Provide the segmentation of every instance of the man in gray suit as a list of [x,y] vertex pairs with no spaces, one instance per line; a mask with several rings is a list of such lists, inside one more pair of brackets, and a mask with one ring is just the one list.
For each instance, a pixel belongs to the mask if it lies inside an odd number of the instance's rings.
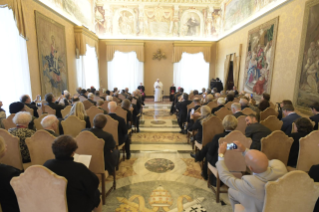
[[268,161],[267,156],[263,153],[257,150],[251,150],[247,149],[238,141],[233,141],[237,146],[237,150],[227,150],[230,151],[237,151],[241,152],[245,158],[246,166],[252,171],[253,175],[245,175],[240,179],[236,178],[228,169],[225,164],[224,159],[224,155],[228,144],[225,142],[219,146],[219,160],[216,165],[220,179],[229,187],[228,194],[231,203],[234,211],[235,204],[240,204],[244,206],[246,212],[258,212],[262,211],[264,202],[265,190],[265,185],[268,181],[272,181],[276,180],[288,172],[285,166],[282,162],[278,160],[274,160]]

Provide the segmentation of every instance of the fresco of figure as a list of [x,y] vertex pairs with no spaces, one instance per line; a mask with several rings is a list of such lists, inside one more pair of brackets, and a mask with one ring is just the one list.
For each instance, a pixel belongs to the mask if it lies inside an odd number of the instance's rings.
[[192,15],[188,20],[186,24],[188,28],[187,33],[186,35],[189,36],[195,36],[197,31],[197,27],[200,25],[199,21],[195,19],[194,15]]

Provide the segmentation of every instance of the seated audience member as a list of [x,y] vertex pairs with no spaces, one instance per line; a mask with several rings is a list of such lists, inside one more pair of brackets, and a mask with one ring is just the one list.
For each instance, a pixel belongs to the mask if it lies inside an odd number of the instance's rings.
[[59,125],[59,121],[55,115],[48,115],[42,119],[41,124],[44,130],[45,130],[51,134],[56,137],[58,136]]
[[98,100],[97,103],[97,108],[103,111],[104,114],[107,114],[107,111],[102,108],[102,106],[104,103],[104,101],[102,100]]
[[199,95],[199,94],[198,90],[194,90],[193,93],[194,96]]
[[241,152],[245,158],[246,165],[250,169],[253,174],[251,175],[245,175],[240,179],[234,176],[228,169],[224,161],[224,154],[226,153],[227,144],[226,142],[220,145],[218,152],[218,161],[216,165],[218,172],[219,177],[223,183],[225,183],[229,187],[228,191],[228,195],[234,211],[235,204],[240,204],[244,206],[246,211],[253,212],[262,211],[264,202],[265,192],[265,184],[269,181],[274,181],[286,174],[287,170],[285,166],[281,161],[277,160],[268,160],[267,156],[263,153],[257,150],[251,150],[247,149],[238,141],[234,141],[238,148],[235,150],[227,150],[228,151],[236,151]]
[[291,105],[284,105],[284,107],[282,109],[283,113],[285,116],[285,118],[282,118],[283,124],[281,130],[287,134],[288,136],[291,133],[292,129],[292,123],[297,119],[301,117],[296,113],[294,111],[294,107]]
[[214,93],[219,93],[217,89],[218,88],[213,88],[211,92],[211,93],[216,94]]
[[64,106],[72,105],[70,104],[72,104],[71,97],[70,93],[66,90],[63,92],[64,98],[63,97]]
[[233,86],[233,90],[232,90],[234,94],[234,96],[238,96],[239,94],[239,93],[236,86]]
[[272,132],[272,131],[263,125],[259,123],[258,122],[256,115],[252,114],[249,114],[245,119],[247,127],[246,127],[245,131],[245,135],[246,137],[250,137],[252,140],[252,142],[250,148],[251,149],[261,150],[261,142],[260,142],[262,138],[267,136],[271,134]]
[[[315,182],[319,182],[319,164],[317,165],[313,165],[310,169],[308,175],[309,173],[310,179],[311,177],[314,181]],[[313,212],[318,212],[319,210],[319,198],[317,201],[314,209]]]
[[224,107],[225,102],[225,98],[223,97],[219,97],[217,100],[217,104],[218,106],[212,109],[212,114],[216,114],[214,113],[216,112],[223,107]]
[[187,121],[189,124],[190,120],[190,116],[192,113],[195,117],[197,115],[195,114],[194,114],[199,107],[200,109],[201,104],[200,103],[200,99],[197,97],[196,97],[193,99],[194,107],[189,109],[187,116]]
[[95,91],[94,95],[95,93],[95,97],[96,96],[105,101],[105,97],[101,96],[100,97],[100,92],[99,91]]
[[[211,142],[207,144],[199,151],[195,154],[191,153],[191,157],[195,158],[195,161],[204,161],[203,165],[202,166],[202,175],[205,180],[208,178],[207,173],[207,168],[208,162],[212,165],[214,166],[218,159],[218,153],[219,139],[224,137],[226,136],[232,131],[236,129],[238,122],[236,118],[232,115],[226,115],[222,122],[225,132],[215,135]],[[212,177],[211,181],[212,185],[216,186],[216,178]]]
[[[20,175],[21,171],[18,169],[14,167],[8,165],[2,164],[0,164],[0,194],[0,200],[2,212],[18,212],[20,211],[16,196],[14,191],[10,184],[11,179]],[[7,146],[3,138],[1,136],[0,139],[0,160],[4,157],[7,151]]]
[[0,128],[4,128],[4,124],[3,126],[2,120],[6,119],[6,113],[4,109],[2,109],[3,103],[2,105],[2,101],[0,101]]
[[220,98],[221,94],[217,92],[218,93],[214,93],[214,95],[215,99],[216,99]]
[[82,88],[80,87],[79,86],[76,90],[79,95],[81,95]]
[[100,198],[100,193],[98,189],[99,184],[99,180],[97,176],[92,172],[82,163],[74,162],[74,156],[75,152],[78,147],[76,141],[70,136],[64,135],[56,138],[52,145],[52,150],[55,156],[55,159],[51,159],[45,162],[43,165],[58,175],[66,178],[68,182],[66,191],[68,210],[70,212],[82,212],[101,211]]
[[180,133],[185,133],[185,131],[183,127],[183,125],[187,120],[187,105],[188,105],[192,102],[188,100],[188,95],[187,93],[183,93],[182,99],[176,104],[176,108],[178,111],[178,123],[181,129]]
[[282,109],[285,105],[289,105],[293,106],[293,105],[292,101],[288,100],[284,100],[279,104],[278,105],[278,119],[281,120],[282,120],[283,117],[283,113]]
[[201,105],[206,105],[210,102],[213,101],[214,97],[212,94],[208,94],[206,98],[206,102]]
[[[9,105],[9,110],[10,114],[17,114],[19,112],[26,111],[25,108],[24,104],[21,102],[14,102]],[[28,128],[32,130],[36,130],[34,123],[34,121],[35,117],[30,116],[32,117],[32,120],[29,122],[28,127]]]
[[126,155],[127,159],[130,159],[131,155],[130,150],[130,140],[127,133],[127,126],[124,119],[116,115],[115,113],[117,106],[116,102],[112,101],[108,103],[109,112],[109,116],[110,116],[117,121],[118,121],[118,132],[119,146],[125,143],[125,147]]
[[264,100],[260,101],[260,102],[258,106],[258,108],[260,112],[265,110],[270,107],[269,101],[265,100]]
[[93,86],[92,85],[90,89],[92,90],[90,90],[92,94],[93,93],[94,94],[96,92],[96,88]]
[[184,90],[182,90],[184,89],[180,87],[179,86],[178,91],[174,96],[170,112],[170,114],[174,114],[176,111],[176,106],[179,100],[179,99],[182,95]]
[[113,101],[113,97],[109,95],[107,96],[106,97],[106,101]]
[[211,113],[210,107],[208,106],[202,106],[200,110],[201,110],[200,118],[195,121],[197,122],[194,122],[193,115],[191,115],[190,120],[189,126],[191,126],[187,129],[190,131],[198,130],[194,137],[194,141],[195,139],[198,143],[202,143],[202,124],[207,120],[213,116]]
[[262,96],[262,100],[265,100],[269,102],[270,100],[270,94],[266,93],[263,93]]
[[248,104],[249,102],[249,100],[247,98],[243,97],[239,99],[241,100],[239,102],[241,106],[241,110],[246,109],[244,108],[249,108]]
[[20,112],[16,113],[13,119],[13,123],[16,124],[16,128],[11,128],[7,131],[11,134],[18,137],[20,141],[19,143],[20,149],[21,154],[23,163],[27,163],[31,161],[29,151],[25,141],[25,139],[32,136],[35,132],[34,130],[28,129],[28,126],[32,119],[32,117],[30,114],[30,113],[23,111],[24,112]]
[[116,145],[116,144],[112,135],[108,133],[103,130],[107,122],[107,118],[102,114],[98,114],[94,117],[93,124],[93,128],[85,129],[81,131],[88,131],[92,132],[95,136],[104,140],[105,141],[104,150],[105,170],[107,170],[110,175],[114,174],[115,168],[118,164],[119,162],[119,158],[120,154],[119,150],[115,149]]
[[80,95],[86,98],[88,98],[87,95],[87,91],[84,89],[82,89],[80,93]]
[[125,90],[125,94],[127,95],[131,95],[131,93],[129,93],[129,88],[126,87]]
[[34,117],[39,117],[38,112],[37,113],[38,108],[36,104],[37,101],[39,101],[39,94],[36,99],[32,102],[31,99],[29,95],[24,95],[20,98],[20,102],[21,102],[25,105],[32,109],[33,109],[34,113],[33,112]]
[[46,106],[47,105],[53,109],[56,110],[56,114],[57,118],[62,118],[61,110],[65,108],[64,106],[60,105],[59,105],[55,102],[59,102],[59,101],[61,97],[56,101],[55,100],[55,99],[52,93],[50,93],[45,95],[45,99],[47,102]]
[[198,94],[200,95],[202,95],[206,94],[206,88],[202,88],[202,92]]
[[72,107],[69,113],[69,114],[66,115],[65,120],[70,116],[73,115],[77,117],[81,120],[84,120],[86,123],[86,127],[84,128],[91,128],[91,124],[90,121],[89,116],[87,116],[84,106],[85,105],[81,102],[76,102]]
[[289,136],[293,138],[294,140],[290,149],[290,152],[288,161],[287,165],[292,167],[296,167],[299,153],[299,142],[300,138],[307,136],[308,134],[312,132],[313,128],[313,126],[309,119],[302,117],[303,118],[299,118],[294,121],[294,130],[295,132],[290,134]]
[[127,128],[130,129],[131,129],[132,123],[133,123],[132,120],[133,120],[132,118],[132,114],[130,110],[131,102],[127,99],[125,99],[122,103],[122,110],[123,108],[126,112],[127,110]]
[[319,102],[315,102],[311,107],[312,113],[313,111],[314,116],[311,116],[310,119],[315,122],[314,130],[318,130],[319,114]]
[[241,111],[241,107],[240,103],[233,103],[231,106],[231,110],[233,115],[237,118],[240,116],[244,115]]
[[78,95],[74,95],[71,101],[72,102],[72,106],[75,102],[81,101],[80,100]]
[[212,94],[212,90],[209,88],[207,88],[206,93],[206,95],[211,94]]
[[88,101],[95,105],[96,105],[96,102],[94,100],[94,94],[93,93],[89,93],[88,96]]

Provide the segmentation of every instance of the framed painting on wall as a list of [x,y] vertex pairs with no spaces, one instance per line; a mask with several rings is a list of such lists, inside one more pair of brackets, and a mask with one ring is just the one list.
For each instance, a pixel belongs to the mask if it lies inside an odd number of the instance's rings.
[[41,83],[41,88],[42,96],[48,93],[51,93],[55,96],[60,96],[63,90],[68,90],[68,77],[66,43],[65,30],[64,26],[47,17],[36,11],[35,10],[36,27],[38,48],[39,64],[40,75]]
[[309,107],[315,102],[319,102],[319,0],[312,0],[307,2],[306,1],[303,23],[299,56],[297,73],[295,89],[294,94],[294,103],[298,109],[304,112],[309,112]]
[[270,94],[271,88],[271,84],[273,68],[275,52],[277,32],[279,18],[277,17],[253,29],[248,32],[247,51],[245,58],[244,79],[243,85],[246,92],[253,93],[255,98],[258,100],[260,100],[262,94],[265,92]]

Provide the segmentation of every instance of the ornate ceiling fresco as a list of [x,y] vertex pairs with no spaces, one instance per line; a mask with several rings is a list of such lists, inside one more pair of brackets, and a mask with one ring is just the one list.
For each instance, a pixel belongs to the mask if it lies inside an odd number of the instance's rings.
[[217,40],[278,6],[283,3],[290,0],[161,0],[62,0],[39,0],[58,12],[76,23],[80,23],[92,30],[102,39],[147,39],[192,40],[208,40],[212,41]]

